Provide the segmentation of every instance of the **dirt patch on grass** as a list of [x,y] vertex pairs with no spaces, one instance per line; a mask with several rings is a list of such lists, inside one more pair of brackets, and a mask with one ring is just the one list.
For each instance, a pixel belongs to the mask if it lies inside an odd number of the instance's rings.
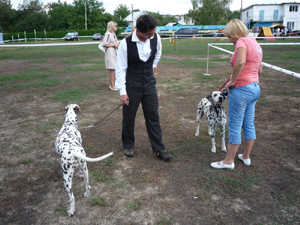
[[[220,87],[226,80],[231,68],[223,62],[217,62],[215,68],[210,69],[211,77],[203,76],[207,68],[181,68],[174,63],[170,65],[162,60],[158,68],[157,84],[160,106],[160,118],[165,146],[169,152],[174,155],[174,160],[168,163],[161,162],[153,155],[147,134],[141,108],[138,110],[135,129],[136,141],[133,158],[124,157],[121,139],[122,109],[118,109],[110,116],[95,127],[81,130],[84,148],[89,157],[96,157],[114,151],[113,157],[98,163],[88,163],[91,188],[91,198],[84,198],[84,182],[76,175],[73,180],[73,190],[76,201],[76,211],[74,217],[68,217],[66,212],[69,208],[69,199],[64,187],[60,165],[60,159],[54,148],[55,139],[64,121],[64,108],[69,102],[56,102],[52,94],[58,90],[65,90],[87,87],[96,87],[96,92],[90,93],[78,103],[82,111],[79,123],[80,127],[93,124],[104,117],[119,105],[119,93],[108,90],[108,72],[104,70],[99,72],[92,71],[87,74],[100,75],[97,79],[85,80],[86,72],[68,73],[75,81],[63,86],[38,87],[19,90],[11,85],[1,85],[0,142],[1,165],[0,170],[0,224],[7,224],[299,224],[299,215],[300,193],[299,188],[300,116],[299,112],[300,102],[299,79],[265,68],[260,80],[261,96],[256,107],[256,122],[257,138],[251,155],[252,163],[250,167],[246,167],[236,158],[234,171],[217,171],[210,168],[210,163],[224,158],[226,154],[221,152],[221,138],[218,132],[216,137],[217,147],[217,154],[210,153],[211,141],[207,133],[207,121],[201,121],[199,138],[194,136],[197,105],[201,99]],[[18,60],[9,62],[13,67],[7,66],[8,61],[0,63],[1,74],[8,74],[28,69],[28,60]],[[61,59],[35,64],[35,68],[40,67],[63,68],[69,66],[60,63]],[[179,62],[189,57],[178,55],[163,55],[163,59],[174,59]],[[55,74],[56,78],[65,79],[64,74]],[[194,55],[193,60],[205,60]],[[237,153],[244,151],[242,145]],[[217,58],[226,58],[221,53]],[[224,105],[227,113],[227,101]],[[92,65],[86,63],[79,66]]]

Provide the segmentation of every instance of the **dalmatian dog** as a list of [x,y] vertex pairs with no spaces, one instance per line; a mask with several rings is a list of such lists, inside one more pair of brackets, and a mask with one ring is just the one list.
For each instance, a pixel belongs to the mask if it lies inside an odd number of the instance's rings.
[[222,92],[218,91],[214,91],[205,98],[201,99],[198,106],[196,122],[197,123],[195,136],[199,136],[200,119],[201,119],[203,115],[205,115],[208,121],[208,133],[211,138],[212,143],[212,147],[211,152],[216,153],[215,138],[215,130],[217,125],[218,125],[221,131],[222,139],[222,151],[227,152],[225,144],[225,134],[226,116],[224,108],[222,104],[228,94],[225,90]]
[[82,146],[82,140],[80,132],[79,132],[77,123],[80,113],[80,109],[78,105],[74,104],[71,104],[65,107],[65,121],[59,133],[55,143],[55,147],[57,152],[61,158],[61,165],[63,173],[64,185],[69,195],[70,201],[70,208],[68,211],[68,215],[71,216],[75,213],[75,199],[72,190],[72,181],[74,172],[77,167],[79,167],[79,177],[84,177],[86,193],[85,191],[84,196],[89,197],[91,188],[89,184],[87,162],[94,162],[102,160],[114,154],[113,152],[97,158],[88,158]]

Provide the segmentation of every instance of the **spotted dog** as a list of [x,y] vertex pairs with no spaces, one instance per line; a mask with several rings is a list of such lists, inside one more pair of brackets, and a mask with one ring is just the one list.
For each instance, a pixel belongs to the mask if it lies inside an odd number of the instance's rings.
[[211,138],[212,143],[212,147],[211,152],[216,153],[215,138],[215,130],[217,125],[218,125],[221,131],[222,139],[222,151],[226,152],[225,139],[225,134],[226,116],[224,108],[222,104],[228,94],[225,90],[223,92],[217,91],[215,91],[208,95],[207,98],[202,98],[198,106],[196,122],[197,123],[195,136],[199,136],[200,119],[201,119],[203,115],[205,115],[208,121],[208,133]]
[[70,208],[68,211],[68,215],[71,216],[75,213],[75,199],[72,190],[72,181],[75,168],[79,167],[79,177],[84,177],[85,183],[86,192],[84,194],[85,197],[89,197],[91,188],[89,184],[87,161],[94,162],[102,160],[112,155],[112,152],[101,157],[92,159],[87,157],[83,147],[82,146],[82,140],[80,132],[79,132],[77,123],[80,113],[80,109],[78,105],[74,104],[71,104],[65,107],[65,121],[59,133],[55,143],[55,147],[57,152],[61,157],[61,165],[63,172],[64,185],[69,195],[70,201]]

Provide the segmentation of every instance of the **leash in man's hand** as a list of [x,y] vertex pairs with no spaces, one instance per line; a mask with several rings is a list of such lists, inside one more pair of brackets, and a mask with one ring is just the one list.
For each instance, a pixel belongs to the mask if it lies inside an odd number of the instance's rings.
[[79,128],[79,130],[93,127],[100,123],[101,122],[114,112],[120,107],[123,105],[121,104],[119,105],[112,111],[107,115],[99,121],[95,123],[92,125],[84,127]]
[[[101,122],[114,112],[120,107],[123,105],[121,104],[119,105],[111,112],[102,119],[94,124],[89,126],[79,128],[79,130],[93,127],[100,123]],[[219,89],[218,91],[219,91],[230,81],[230,77]]]

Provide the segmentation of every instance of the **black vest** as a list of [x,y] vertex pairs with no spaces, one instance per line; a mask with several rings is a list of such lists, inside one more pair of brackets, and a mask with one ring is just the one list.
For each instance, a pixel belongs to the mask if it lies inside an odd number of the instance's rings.
[[153,79],[155,80],[154,76],[153,75],[153,64],[157,50],[157,36],[155,32],[154,37],[154,38],[150,39],[150,41],[151,53],[149,58],[145,63],[141,60],[140,60],[137,47],[136,42],[132,42],[132,35],[126,37],[127,48],[128,62],[128,66],[126,75],[126,79],[130,79],[136,81],[140,81],[144,80],[149,81]]

